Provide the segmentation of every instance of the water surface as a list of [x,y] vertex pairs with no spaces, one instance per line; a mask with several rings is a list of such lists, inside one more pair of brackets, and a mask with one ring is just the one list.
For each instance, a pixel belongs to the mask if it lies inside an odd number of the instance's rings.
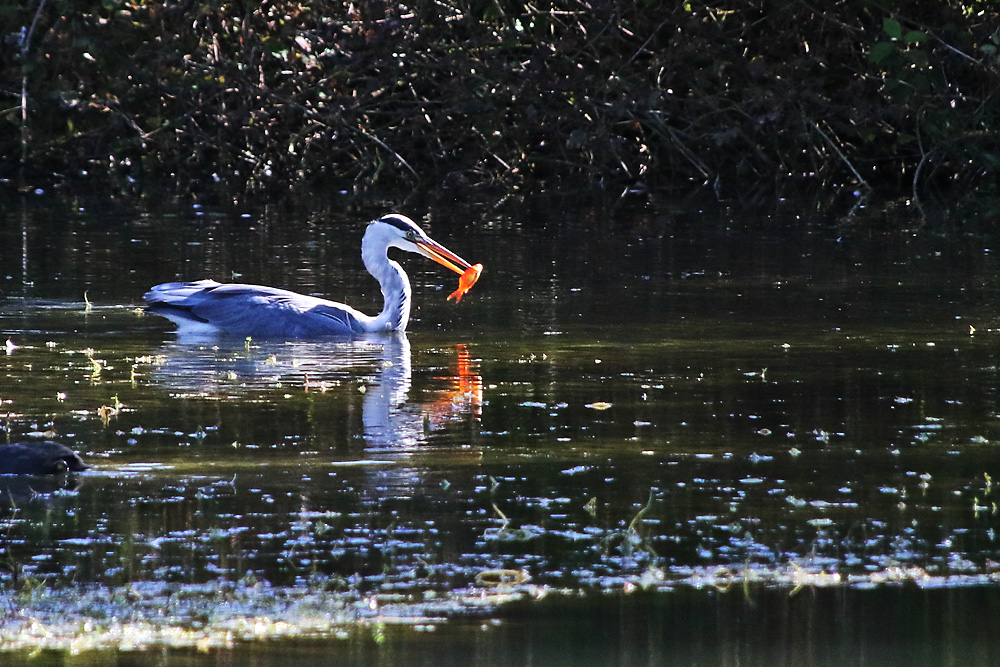
[[[339,196],[298,205],[118,204],[33,197],[6,203],[0,233],[0,333],[10,342],[0,358],[0,408],[8,440],[48,436],[77,448],[93,468],[69,480],[1,479],[0,552],[7,617],[0,641],[6,647],[176,646],[252,652],[263,663],[276,657],[253,638],[298,637],[281,649],[398,664],[401,653],[459,661],[475,646],[493,663],[648,662],[667,652],[693,664],[821,663],[907,664],[954,655],[971,664],[990,664],[992,617],[1000,558],[996,499],[997,381],[995,237],[941,213],[921,228],[815,214],[805,202],[784,202],[752,219],[736,206],[637,194],[475,202],[408,201]],[[362,223],[390,210],[407,212],[452,250],[486,267],[482,280],[458,306],[446,301],[455,277],[416,256],[401,258],[415,287],[414,318],[407,334],[327,341],[178,340],[167,321],[139,311],[143,291],[159,281],[207,278],[263,283],[343,300],[370,313],[379,310],[379,289],[360,264]],[[859,620],[879,608],[906,651],[886,652]],[[558,652],[556,647],[593,646],[601,636],[602,651]]]

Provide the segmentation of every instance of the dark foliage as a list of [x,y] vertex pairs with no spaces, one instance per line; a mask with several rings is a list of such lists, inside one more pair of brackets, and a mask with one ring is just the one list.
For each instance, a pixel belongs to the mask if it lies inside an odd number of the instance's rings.
[[724,188],[766,188],[804,181],[824,186],[853,184],[897,191],[952,184],[993,188],[1000,168],[1000,30],[1000,3],[994,1],[830,2],[723,1],[711,6],[654,1],[563,0],[528,3],[505,0],[415,0],[405,5],[371,0],[312,2],[91,1],[35,0],[1,6],[0,86],[5,101],[0,118],[1,177],[22,187],[50,181],[108,178],[117,185],[140,184],[152,175],[184,191],[218,187],[265,190],[380,182],[461,185],[497,182],[531,186],[582,181],[671,182],[690,179]]

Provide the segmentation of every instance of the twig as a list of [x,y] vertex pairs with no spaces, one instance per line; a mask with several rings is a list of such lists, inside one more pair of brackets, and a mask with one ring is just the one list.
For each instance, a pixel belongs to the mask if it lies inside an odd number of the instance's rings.
[[22,27],[19,53],[21,61],[22,75],[21,104],[21,165],[25,164],[27,157],[28,129],[27,76],[25,65],[32,37],[47,0],[40,0],[38,8],[29,28],[26,32]]
[[919,182],[923,168],[939,150],[951,144],[971,140],[996,140],[998,134],[987,130],[979,130],[967,132],[941,141],[927,151],[924,146],[922,134],[920,132],[918,123],[916,135],[918,146],[921,152],[921,158],[914,171],[912,186],[913,199],[919,203]]
[[929,152],[924,148],[922,135],[920,131],[920,123],[916,123],[916,135],[917,141],[921,154],[921,158],[914,171],[912,186],[912,198],[918,209],[921,213],[922,217],[926,218],[923,212],[918,191],[920,175],[931,154],[933,153],[933,149]]
[[669,19],[662,22],[651,32],[649,36],[627,61],[629,63],[633,62],[638,57],[641,52],[645,51],[647,46],[655,37],[663,26],[667,24],[670,19]]
[[824,139],[827,143],[847,166],[861,185],[867,189],[871,189],[871,187],[836,144],[819,126],[814,120],[806,119],[812,126]]
[[413,176],[419,179],[420,177],[414,169],[402,156],[376,136],[368,132],[362,127],[358,126],[356,129],[359,133],[377,144],[394,155],[400,164],[413,174]]

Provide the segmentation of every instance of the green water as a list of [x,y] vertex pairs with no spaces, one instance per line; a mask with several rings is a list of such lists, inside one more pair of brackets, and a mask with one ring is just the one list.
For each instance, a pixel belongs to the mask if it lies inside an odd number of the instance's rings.
[[[0,334],[11,343],[0,357],[0,415],[7,440],[47,437],[69,444],[93,467],[71,479],[0,478],[0,594],[10,612],[0,626],[0,644],[14,660],[38,645],[111,660],[109,646],[146,649],[113,660],[146,660],[174,645],[172,660],[252,659],[271,665],[292,654],[371,664],[463,663],[472,653],[494,664],[646,664],[669,654],[684,664],[942,664],[992,664],[1000,557],[997,475],[997,237],[945,210],[924,225],[882,224],[817,214],[805,203],[784,202],[766,214],[715,203],[674,201],[657,193],[618,198],[592,195],[475,202],[381,200],[344,195],[293,205],[205,205],[141,201],[125,204],[34,196],[5,203],[0,234]],[[345,301],[369,313],[379,310],[379,288],[362,268],[358,250],[364,222],[392,209],[408,213],[442,243],[487,269],[461,305],[445,301],[455,277],[416,256],[400,258],[415,285],[414,318],[406,335],[320,342],[177,340],[168,321],[138,311],[144,290],[161,281],[206,278],[268,284]]]

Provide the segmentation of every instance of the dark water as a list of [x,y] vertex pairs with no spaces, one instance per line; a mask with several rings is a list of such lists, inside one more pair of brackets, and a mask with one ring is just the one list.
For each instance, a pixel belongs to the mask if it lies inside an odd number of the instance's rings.
[[[174,645],[173,661],[278,664],[292,654],[350,664],[465,664],[471,654],[486,664],[765,664],[993,664],[1000,557],[997,476],[997,236],[970,215],[940,211],[918,226],[884,217],[838,218],[799,201],[750,215],[738,207],[633,193],[622,198],[591,195],[480,202],[409,201],[341,196],[296,205],[218,206],[142,201],[127,205],[33,197],[5,203],[0,231],[0,333],[11,342],[0,359],[0,414],[7,439],[51,437],[78,449],[93,469],[69,479],[0,478],[0,590],[8,613],[0,638],[13,660],[33,646],[82,651],[118,646],[148,648],[141,654],[84,653],[100,661],[150,660]],[[364,222],[392,209],[409,213],[441,242],[487,270],[461,305],[445,302],[455,278],[417,257],[401,258],[415,287],[415,316],[406,335],[323,342],[177,341],[167,321],[137,311],[143,291],[159,281],[207,278],[269,284],[346,301],[368,312],[378,311],[378,287],[361,266],[358,250]]]

